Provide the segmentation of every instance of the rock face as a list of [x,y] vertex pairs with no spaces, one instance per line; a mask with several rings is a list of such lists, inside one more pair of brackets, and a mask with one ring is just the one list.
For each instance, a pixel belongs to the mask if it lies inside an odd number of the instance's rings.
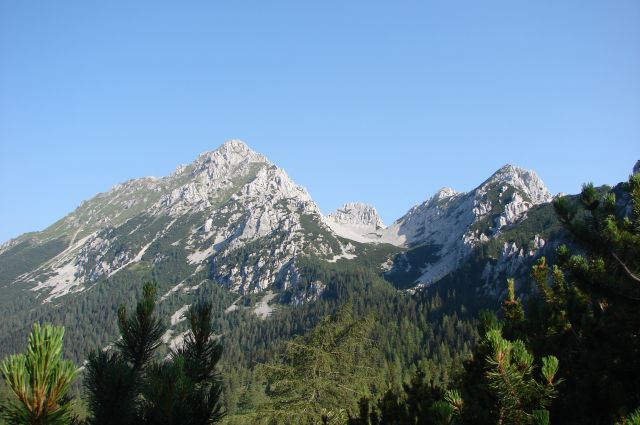
[[377,230],[384,227],[383,223],[374,207],[363,203],[355,202],[345,204],[343,207],[329,214],[327,218],[334,222],[342,224],[360,226],[372,228]]
[[199,210],[205,210],[216,207],[219,203],[225,201],[228,191],[233,191],[240,184],[245,183],[256,176],[262,169],[272,165],[265,157],[251,150],[242,141],[232,140],[224,144],[217,150],[201,154],[191,165],[178,167],[174,173],[166,179],[166,188],[165,193],[154,207],[158,211],[164,211],[172,215],[177,216],[195,208]]
[[481,187],[486,189],[492,183],[501,183],[509,185],[522,192],[525,198],[534,204],[538,204],[551,201],[552,196],[543,182],[534,171],[524,169],[507,164],[501,168],[482,185]]
[[552,197],[542,180],[533,172],[509,165],[505,165],[477,188],[467,193],[459,193],[449,188],[443,188],[422,204],[414,207],[406,214],[382,232],[380,241],[412,247],[422,246],[428,248],[429,254],[422,263],[415,284],[429,284],[437,281],[461,265],[476,246],[486,242],[498,235],[502,229],[524,219],[528,210],[533,206],[551,201]]
[[381,236],[381,232],[384,227],[383,223],[374,207],[358,202],[346,204],[342,207],[331,213],[326,217],[326,221],[329,226],[337,235],[360,242],[369,242],[378,240]]
[[632,172],[634,174],[639,173],[640,171],[640,160],[638,160],[634,166]]

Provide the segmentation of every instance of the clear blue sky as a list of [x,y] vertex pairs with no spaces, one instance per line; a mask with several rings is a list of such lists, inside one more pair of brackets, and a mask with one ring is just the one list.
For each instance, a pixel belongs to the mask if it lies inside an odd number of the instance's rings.
[[0,242],[30,230],[42,229],[75,208],[81,201],[126,179],[148,175],[161,176],[230,138],[239,138],[283,168],[312,195],[325,213],[352,199],[374,204],[388,224],[444,186],[468,191],[506,162],[536,170],[553,192],[578,192],[581,182],[612,183],[625,179],[640,154],[640,0],[424,1],[166,1],[21,1],[0,2]]

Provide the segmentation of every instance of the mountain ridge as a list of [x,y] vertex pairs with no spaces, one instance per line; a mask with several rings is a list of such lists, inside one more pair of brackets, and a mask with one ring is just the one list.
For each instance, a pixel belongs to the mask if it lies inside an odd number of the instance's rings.
[[[143,261],[154,245],[178,228],[182,234],[170,245],[182,247],[188,265],[195,267],[194,273],[208,267],[213,279],[235,291],[243,292],[266,289],[276,284],[286,289],[295,286],[298,278],[294,260],[301,255],[313,255],[331,261],[356,258],[358,254],[353,243],[388,244],[404,249],[427,244],[432,247],[432,259],[419,266],[422,271],[415,284],[432,283],[458,267],[477,245],[487,241],[503,227],[516,223],[533,206],[551,200],[551,195],[535,172],[507,164],[470,192],[460,192],[444,187],[386,228],[374,207],[354,201],[324,216],[306,189],[298,185],[280,168],[239,140],[229,140],[215,150],[202,153],[190,164],[180,165],[168,176],[133,179],[116,185],[84,202],[72,212],[43,231],[23,235],[2,245],[0,255],[30,237],[35,247],[56,242],[59,248],[33,269],[26,268],[9,282],[31,284],[33,292],[50,291],[45,303],[74,291],[82,292],[89,285]],[[230,264],[229,259],[249,245],[253,251],[246,254],[240,267]],[[491,220],[481,225],[477,223],[492,215]],[[156,262],[165,254],[157,253]],[[208,264],[215,257],[214,266]]]

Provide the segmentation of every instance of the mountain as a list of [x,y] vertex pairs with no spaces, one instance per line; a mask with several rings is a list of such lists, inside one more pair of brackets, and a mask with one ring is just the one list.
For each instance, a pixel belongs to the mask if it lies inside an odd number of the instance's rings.
[[[463,193],[445,187],[421,204],[414,206],[403,216],[387,228],[383,225],[374,208],[360,203],[349,203],[327,216],[327,223],[336,234],[345,238],[364,243],[385,243],[405,248],[404,252],[397,255],[386,274],[387,278],[401,287],[427,286],[436,282],[463,266],[480,247],[494,246],[493,258],[496,264],[486,264],[485,283],[489,284],[506,270],[514,273],[525,264],[524,257],[538,257],[552,231],[559,231],[549,203],[553,199],[542,180],[534,172],[506,164],[471,192]],[[527,221],[528,214],[534,208],[536,217],[542,213],[548,220],[529,229],[528,224],[536,219]],[[513,234],[525,227],[525,240],[511,238]],[[496,243],[500,245],[500,250],[495,250]]]
[[379,237],[380,231],[385,228],[383,223],[374,207],[358,202],[347,203],[346,205],[327,215],[326,220],[327,223],[334,233],[345,238],[360,242],[369,242],[374,241]]
[[[320,211],[305,189],[295,184],[286,173],[239,141],[231,140],[214,151],[200,155],[192,164],[178,167],[174,173],[161,179],[143,178],[120,184],[80,205],[75,211],[43,231],[23,236],[4,245],[0,254],[0,261],[8,265],[0,276],[1,285],[25,285],[46,303],[72,292],[80,292],[99,281],[110,277],[145,260],[157,265],[172,251],[184,256],[193,273],[202,269],[209,262],[215,264],[211,269],[212,279],[237,292],[260,291],[277,284],[285,288],[295,283],[296,273],[293,260],[297,255],[304,254],[330,258],[341,253],[341,246],[324,225]],[[13,265],[10,260],[31,255],[31,260]],[[32,256],[34,252],[39,254],[35,260]],[[242,261],[237,260],[242,250]]]
[[[458,271],[474,264],[474,279],[464,281],[479,291],[499,296],[505,275],[522,274],[531,261],[552,245],[548,243],[559,230],[549,202],[552,196],[534,172],[506,165],[475,189],[464,194],[445,187],[386,228],[373,206],[350,202],[325,217],[306,190],[293,182],[286,172],[242,142],[233,139],[212,152],[203,153],[190,164],[179,166],[171,175],[160,178],[149,177],[127,181],[82,203],[78,208],[43,231],[25,234],[0,246],[0,313],[5,320],[0,325],[0,347],[11,347],[27,333],[29,324],[38,319],[64,324],[77,345],[71,355],[82,359],[88,346],[107,345],[115,333],[115,315],[119,304],[129,303],[144,281],[155,281],[160,295],[160,310],[172,324],[164,341],[169,345],[179,343],[184,324],[183,314],[196,296],[214,297],[224,315],[246,310],[259,320],[292,306],[312,303],[321,297],[336,272],[348,277],[349,270],[367,270],[386,279],[390,287],[413,290],[452,280]],[[331,274],[317,271],[333,267]],[[219,316],[223,322],[232,316]]]
[[[542,181],[534,172],[509,165],[505,165],[478,187],[468,193],[459,193],[450,188],[443,188],[425,202],[416,206],[380,234],[380,241],[400,243],[421,252],[422,260],[415,259],[407,265],[403,262],[396,262],[396,268],[391,273],[401,273],[398,266],[410,268],[403,273],[409,273],[415,277],[413,284],[429,284],[439,280],[460,266],[478,246],[500,238],[507,229],[526,220],[528,211],[533,207],[549,203],[553,198]],[[539,249],[544,243],[539,235],[533,232],[530,236]],[[509,248],[518,251],[521,247]]]

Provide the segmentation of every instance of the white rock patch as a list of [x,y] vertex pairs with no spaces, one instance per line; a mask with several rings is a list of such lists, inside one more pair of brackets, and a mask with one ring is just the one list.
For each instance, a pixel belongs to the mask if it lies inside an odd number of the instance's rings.
[[66,264],[52,271],[56,274],[43,282],[38,283],[35,287],[30,290],[34,291],[38,291],[43,289],[52,288],[48,296],[44,301],[45,303],[50,301],[55,298],[60,297],[69,293],[81,284],[76,277],[79,268],[71,261]]
[[190,306],[188,303],[187,305],[185,305],[179,309],[172,315],[170,320],[171,326],[174,326],[183,321],[187,319],[186,318],[185,313],[189,310]]
[[214,254],[214,246],[212,245],[207,248],[203,250],[198,250],[188,255],[187,260],[189,264],[197,264],[203,262],[207,258]]
[[271,291],[267,291],[267,292],[262,298],[256,305],[253,311],[257,317],[263,320],[267,319],[273,312],[274,308],[269,305],[269,302],[277,295]]

